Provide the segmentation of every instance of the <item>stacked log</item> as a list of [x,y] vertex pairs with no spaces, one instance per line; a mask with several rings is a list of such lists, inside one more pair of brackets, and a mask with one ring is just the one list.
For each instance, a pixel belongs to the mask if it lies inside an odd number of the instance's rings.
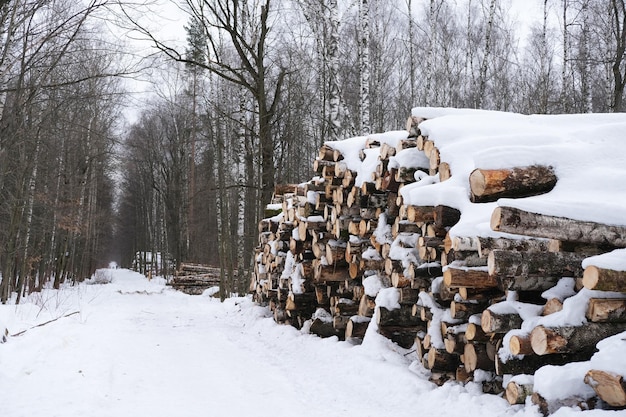
[[[311,320],[310,331],[323,337],[334,336],[359,341],[374,318],[379,333],[405,348],[415,347],[418,359],[431,373],[431,380],[439,384],[451,380],[470,381],[479,369],[485,392],[504,393],[512,404],[523,402],[526,397],[542,398],[529,383],[502,386],[503,375],[531,375],[540,367],[590,359],[599,340],[626,330],[626,273],[591,265],[583,269],[583,260],[593,255],[626,246],[626,228],[533,213],[508,206],[497,206],[491,214],[491,231],[485,235],[459,236],[449,232],[462,219],[462,206],[406,204],[401,191],[406,185],[420,181],[420,185],[445,181],[455,176],[433,140],[423,135],[418,125],[424,119],[411,117],[404,137],[393,141],[382,137],[369,137],[360,151],[361,165],[373,167],[370,173],[356,170],[334,142],[324,143],[313,165],[317,176],[303,184],[275,191],[276,202],[282,204],[282,211],[261,222],[256,266],[251,288],[257,301],[270,305],[276,321],[300,327]],[[549,192],[558,181],[553,167],[534,165],[499,170],[475,169],[466,180],[469,188],[468,203],[481,204],[503,198],[520,198]],[[613,293],[606,297],[588,300],[587,322],[576,326],[525,326],[530,311],[532,318],[558,313],[567,297],[575,296],[581,287]],[[610,387],[597,389],[599,397],[610,391],[611,403],[618,405],[624,377],[596,372],[589,373],[588,380],[598,388],[603,380]],[[370,278],[396,290],[400,308],[376,306],[375,295],[365,289]],[[564,277],[575,283],[566,297],[545,296],[550,290],[563,284]],[[485,381],[484,374],[493,375],[492,381]]]
[[175,273],[173,279],[167,284],[176,289],[191,295],[197,295],[202,294],[207,288],[216,287],[220,285],[220,268],[200,264],[188,263],[181,263],[180,267]]

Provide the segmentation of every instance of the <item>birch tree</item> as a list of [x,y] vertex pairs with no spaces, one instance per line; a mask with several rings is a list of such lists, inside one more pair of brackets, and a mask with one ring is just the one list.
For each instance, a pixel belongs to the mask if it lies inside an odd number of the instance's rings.
[[329,0],[328,7],[330,25],[327,52],[330,70],[329,73],[329,117],[330,131],[329,140],[336,140],[341,139],[343,134],[342,117],[342,101],[338,78],[339,74],[339,14],[337,4],[337,0]]
[[370,30],[369,5],[369,0],[360,0],[359,17],[359,28],[360,40],[359,44],[360,56],[360,103],[361,125],[361,133],[365,135],[371,133],[370,118],[370,74],[369,45]]
[[612,57],[613,90],[610,108],[614,112],[619,112],[624,111],[624,106],[623,102],[624,96],[624,90],[626,86],[626,5],[624,0],[611,0],[611,5],[612,11],[611,15],[612,21],[612,32],[614,36],[614,48]]
[[490,0],[485,31],[484,47],[478,80],[478,93],[476,97],[475,108],[482,108],[485,96],[487,85],[487,74],[492,46],[492,40],[494,29],[494,23],[497,0]]

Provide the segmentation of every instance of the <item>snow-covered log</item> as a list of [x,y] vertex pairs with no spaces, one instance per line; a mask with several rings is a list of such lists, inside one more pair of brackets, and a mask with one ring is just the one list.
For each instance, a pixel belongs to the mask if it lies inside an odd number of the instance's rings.
[[626,383],[624,376],[601,370],[589,370],[585,376],[584,382],[592,387],[599,397],[609,405],[615,407],[626,407]]

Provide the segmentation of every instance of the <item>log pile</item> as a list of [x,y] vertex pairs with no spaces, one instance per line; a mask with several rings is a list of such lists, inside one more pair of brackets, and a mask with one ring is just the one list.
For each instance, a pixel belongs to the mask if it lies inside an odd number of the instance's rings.
[[[418,359],[431,373],[431,381],[440,384],[450,380],[471,381],[476,370],[482,370],[483,391],[504,394],[511,404],[523,403],[528,395],[540,402],[541,396],[533,391],[532,382],[502,386],[504,375],[531,375],[542,366],[589,360],[598,341],[626,330],[626,273],[593,266],[581,267],[585,258],[626,246],[626,227],[595,223],[533,213],[504,205],[492,208],[491,231],[483,235],[460,236],[449,231],[460,221],[465,206],[407,204],[401,190],[413,183],[427,184],[447,181],[454,175],[453,164],[443,160],[435,142],[422,134],[418,125],[424,118],[410,117],[404,135],[371,135],[358,151],[361,165],[372,170],[359,169],[334,141],[324,144],[314,162],[315,177],[306,183],[275,189],[276,214],[261,221],[254,274],[250,288],[256,301],[270,306],[276,321],[301,328],[309,323],[311,333],[359,341],[373,319],[379,333],[405,348],[415,347]],[[468,186],[468,203],[476,205],[505,198],[521,198],[550,192],[558,180],[552,166],[532,165],[499,170],[477,168],[464,178]],[[588,300],[587,323],[576,326],[525,326],[526,319],[558,314],[567,298],[575,296],[583,288],[612,292],[609,297]],[[599,398],[614,407],[626,407],[624,376],[591,369],[585,380],[594,387]],[[395,293],[400,308],[376,304],[376,294],[369,289],[373,281]],[[550,297],[550,290],[570,285],[570,293]]]
[[168,284],[174,288],[187,294],[194,295],[202,294],[205,290],[212,287],[216,287],[220,285],[220,269],[212,266],[190,263],[181,263],[180,267],[175,273],[172,279]]

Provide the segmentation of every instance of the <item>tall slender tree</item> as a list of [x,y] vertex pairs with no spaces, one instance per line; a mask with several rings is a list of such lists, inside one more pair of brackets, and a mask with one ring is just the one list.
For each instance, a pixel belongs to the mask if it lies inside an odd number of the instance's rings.
[[359,32],[360,38],[359,46],[360,54],[360,103],[361,125],[361,133],[365,135],[371,133],[370,118],[370,63],[369,54],[370,22],[370,13],[369,0],[360,0],[359,16],[360,18]]

